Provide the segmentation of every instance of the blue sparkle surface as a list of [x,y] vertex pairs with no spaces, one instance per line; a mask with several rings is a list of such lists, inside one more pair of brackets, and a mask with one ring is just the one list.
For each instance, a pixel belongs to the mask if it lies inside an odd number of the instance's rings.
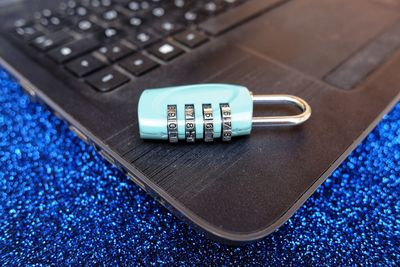
[[66,125],[39,105],[30,102],[13,79],[4,70],[0,70],[0,265],[68,265],[176,265],[203,266],[226,265],[353,265],[360,264],[374,266],[380,265],[391,266],[400,266],[400,103],[395,107],[352,154],[295,214],[292,218],[277,231],[261,241],[241,247],[230,247],[209,240],[175,217],[110,165],[102,160],[91,147],[85,144],[69,131]]

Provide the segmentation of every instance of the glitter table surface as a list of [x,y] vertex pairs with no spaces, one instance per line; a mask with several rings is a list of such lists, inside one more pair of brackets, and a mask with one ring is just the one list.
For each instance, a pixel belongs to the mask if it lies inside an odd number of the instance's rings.
[[13,79],[5,71],[0,69],[0,265],[53,265],[57,266],[98,265],[186,265],[191,266],[240,265],[355,265],[359,263],[371,266],[400,266],[400,103],[392,110],[364,141],[296,213],[293,217],[274,233],[259,242],[240,247],[231,247],[211,241],[175,217],[105,161],[89,146],[85,144],[69,131],[66,125],[39,105],[30,102]]

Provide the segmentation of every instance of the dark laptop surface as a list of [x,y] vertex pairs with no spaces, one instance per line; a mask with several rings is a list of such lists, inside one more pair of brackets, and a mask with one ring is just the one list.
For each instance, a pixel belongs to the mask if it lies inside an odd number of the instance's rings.
[[[133,180],[166,206],[213,237],[230,242],[245,242],[262,238],[284,223],[340,163],[399,98],[400,36],[400,3],[396,1],[375,0],[331,1],[306,0],[286,1],[279,0],[153,1],[97,0],[65,1],[1,1],[1,22],[0,53],[2,65],[15,75],[25,90],[35,99],[42,102],[68,123],[73,131],[84,140],[92,145],[109,161],[117,166]],[[192,145],[146,141],[139,139],[137,121],[137,101],[143,89],[205,82],[230,83],[244,85],[257,94],[287,93],[300,96],[309,102],[314,112],[310,120],[300,127],[285,129],[279,128],[255,129],[250,137],[238,138],[227,144],[217,141],[212,144],[200,143]],[[271,110],[272,115],[279,110]]]

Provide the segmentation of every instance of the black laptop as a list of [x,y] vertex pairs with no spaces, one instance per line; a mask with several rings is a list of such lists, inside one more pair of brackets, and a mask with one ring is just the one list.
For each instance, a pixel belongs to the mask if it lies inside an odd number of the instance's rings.
[[[1,65],[13,74],[32,99],[46,106],[69,125],[70,129],[151,195],[177,215],[215,239],[236,244],[260,239],[277,229],[296,211],[399,99],[400,87],[400,2],[384,0],[200,0],[153,0],[141,1],[119,0],[34,0],[20,1],[0,0],[0,47]],[[234,138],[229,144],[216,139],[212,144],[203,142],[174,144],[139,139],[137,108],[139,98],[144,89],[199,83],[226,83],[246,86],[255,94],[291,94],[305,99],[312,106],[313,114],[309,121],[299,127],[254,129],[249,137]],[[290,112],[279,108],[254,110],[275,115]]]

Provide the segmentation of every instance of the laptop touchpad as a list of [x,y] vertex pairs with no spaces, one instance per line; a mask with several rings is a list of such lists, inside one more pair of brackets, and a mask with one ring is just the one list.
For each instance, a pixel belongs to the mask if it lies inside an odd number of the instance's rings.
[[376,1],[356,0],[349,1],[345,0],[322,1],[316,0],[301,0],[290,2],[264,15],[245,25],[238,31],[229,34],[228,38],[252,50],[292,66],[303,72],[319,78],[326,76],[329,72],[363,47],[370,41],[373,40],[394,23],[400,16],[399,10],[390,5],[386,5]]

